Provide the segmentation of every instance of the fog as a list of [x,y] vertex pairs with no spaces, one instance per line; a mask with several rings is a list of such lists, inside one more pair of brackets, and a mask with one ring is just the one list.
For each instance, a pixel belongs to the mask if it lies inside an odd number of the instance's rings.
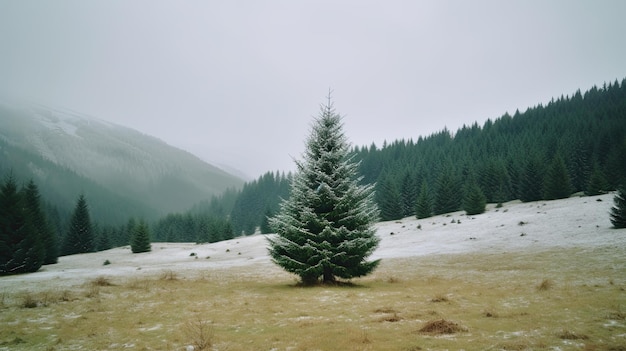
[[626,77],[625,1],[326,1],[68,1],[0,1],[0,93],[27,97],[131,127],[189,151],[210,162],[235,168],[254,178],[269,170],[294,170],[293,158],[300,158],[311,121],[331,89],[336,110],[343,115],[347,137],[356,146],[426,136],[445,127],[453,131],[462,126],[531,107],[557,97]]

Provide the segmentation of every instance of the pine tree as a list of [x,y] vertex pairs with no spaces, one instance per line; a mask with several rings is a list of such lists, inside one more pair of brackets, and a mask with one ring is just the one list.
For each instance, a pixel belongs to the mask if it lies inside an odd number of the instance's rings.
[[626,186],[621,186],[618,190],[614,198],[614,207],[611,208],[610,217],[611,222],[615,228],[626,228]]
[[395,220],[403,218],[403,211],[401,194],[393,179],[384,172],[376,186],[376,197],[380,212],[380,216],[383,221]]
[[427,183],[424,181],[422,184],[416,203],[415,210],[417,219],[421,219],[431,217],[433,214],[433,202],[432,198],[428,189]]
[[64,254],[69,255],[81,253],[95,252],[95,243],[92,225],[88,207],[84,194],[81,194],[78,199],[73,213],[70,220],[70,226],[64,242]]
[[26,202],[24,192],[18,192],[16,182],[11,174],[0,188],[0,275],[25,273],[37,271],[41,266],[45,257],[45,252],[38,232]]
[[593,170],[589,179],[585,192],[586,196],[593,196],[602,194],[606,192],[609,187],[608,183],[601,170],[596,166]]
[[415,182],[414,176],[408,171],[406,171],[402,180],[401,190],[400,190],[402,202],[403,217],[411,216],[415,214],[415,205],[418,195],[419,190],[418,186]]
[[544,181],[544,198],[548,200],[561,199],[569,197],[572,192],[572,187],[570,177],[564,161],[558,153],[553,159],[551,163]]
[[467,215],[475,215],[480,214],[485,212],[486,204],[486,198],[481,189],[475,182],[470,182],[464,197],[463,205],[463,209],[465,210]]
[[36,245],[41,246],[35,250],[42,250],[44,255],[43,262],[44,265],[57,263],[59,254],[58,242],[54,231],[52,227],[48,222],[41,208],[40,196],[38,188],[34,181],[30,180],[23,192],[24,192],[24,197],[26,209],[27,209],[39,236]]
[[436,196],[434,200],[434,205],[433,209],[435,214],[442,214],[456,211],[460,209],[462,201],[462,193],[460,185],[455,176],[452,172],[453,172],[451,167],[446,167],[440,174],[437,180],[436,187]]
[[131,249],[133,253],[140,253],[147,252],[151,251],[151,245],[149,229],[146,223],[141,219],[138,224],[134,227],[131,239]]
[[296,161],[297,172],[292,181],[290,198],[282,201],[279,213],[270,219],[270,224],[278,235],[269,238],[269,253],[274,262],[290,273],[297,274],[305,285],[320,283],[329,284],[336,283],[336,278],[349,279],[370,274],[377,266],[380,260],[366,261],[376,248],[380,240],[375,234],[374,224],[377,219],[379,212],[374,202],[373,186],[369,185],[360,185],[357,175],[358,164],[351,161],[349,157],[349,144],[342,130],[341,116],[335,112],[329,97],[328,104],[321,107],[320,116],[316,119],[306,145],[303,161]]
[[524,202],[537,201],[542,199],[543,179],[542,161],[539,156],[531,155],[527,160],[520,175],[519,196],[520,200]]

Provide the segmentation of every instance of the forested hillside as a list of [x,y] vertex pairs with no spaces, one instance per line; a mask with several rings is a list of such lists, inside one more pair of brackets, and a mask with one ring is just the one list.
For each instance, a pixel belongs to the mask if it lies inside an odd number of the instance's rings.
[[592,194],[614,189],[626,179],[626,80],[605,85],[601,88],[594,87],[583,94],[579,90],[571,96],[562,96],[544,106],[539,105],[522,112],[516,111],[513,116],[506,114],[495,120],[489,120],[481,127],[476,123],[464,127],[453,133],[445,129],[426,138],[395,141],[379,149],[374,146],[355,150],[356,158],[362,162],[360,170],[365,182],[377,182],[378,202],[384,219],[394,219],[415,214],[415,208],[421,191],[430,199],[433,215],[461,209],[467,187],[474,182],[478,184],[488,202],[496,203],[516,199],[527,201],[562,198],[580,190]]
[[[392,141],[381,146],[355,147],[352,154],[359,163],[364,183],[376,183],[377,199],[383,221],[416,215],[423,217],[460,210],[472,188],[477,188],[487,202],[498,203],[514,199],[525,201],[562,198],[581,191],[592,194],[613,190],[626,181],[626,79],[590,89],[584,93],[578,91],[570,96],[561,96],[544,106],[540,105],[487,121],[481,126],[476,123],[465,126],[454,132],[445,129],[426,137],[418,136],[414,139]],[[267,183],[274,182],[274,189],[282,189],[279,184],[284,179],[264,176],[257,181],[246,184],[233,204],[231,220],[238,233],[252,234],[253,228],[262,226],[265,211],[278,207],[279,195],[284,196],[284,189],[273,194],[263,190],[272,189]]]
[[108,224],[124,223],[130,216],[141,217],[152,220],[170,212],[187,210],[195,203],[222,193],[229,188],[237,188],[243,185],[243,181],[201,160],[189,153],[171,146],[158,139],[124,127],[70,111],[22,102],[0,100],[0,176],[12,171],[17,179],[26,180],[31,178],[39,185],[46,200],[63,210],[68,211],[79,193],[83,192],[90,200],[94,218]]

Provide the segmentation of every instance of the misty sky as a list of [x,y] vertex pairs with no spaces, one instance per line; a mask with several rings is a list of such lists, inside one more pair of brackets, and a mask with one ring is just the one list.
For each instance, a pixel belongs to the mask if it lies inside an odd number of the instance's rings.
[[527,0],[521,1],[361,1],[292,0],[278,1],[162,1],[104,0],[46,1],[0,0],[0,93],[23,95],[133,128],[191,152],[210,162],[228,164],[254,178],[269,170],[294,170],[293,157],[300,159],[312,120],[331,87],[336,110],[343,115],[345,132],[354,146],[426,136],[447,127],[453,131],[462,126],[531,107],[557,97],[626,77],[626,1]]

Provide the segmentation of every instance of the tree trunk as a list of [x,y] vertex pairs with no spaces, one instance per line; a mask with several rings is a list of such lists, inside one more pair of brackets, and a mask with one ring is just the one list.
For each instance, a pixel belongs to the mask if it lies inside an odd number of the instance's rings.
[[330,267],[326,267],[324,268],[323,277],[323,284],[333,284],[337,281],[336,280],[331,268]]

